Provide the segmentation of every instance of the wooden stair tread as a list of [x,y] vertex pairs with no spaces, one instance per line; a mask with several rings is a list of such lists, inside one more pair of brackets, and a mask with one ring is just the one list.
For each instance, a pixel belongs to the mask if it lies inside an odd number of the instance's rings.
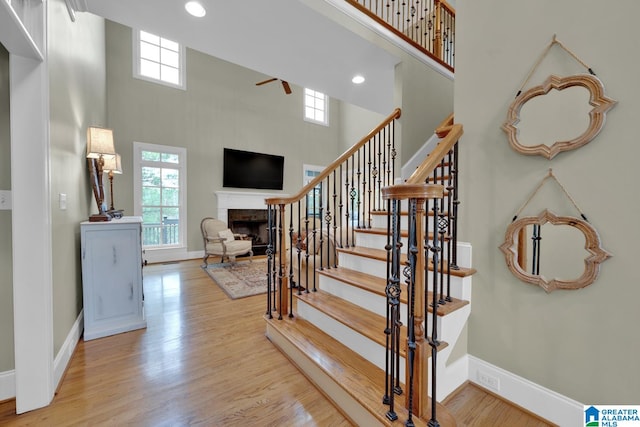
[[[335,268],[318,271],[320,275],[326,276],[342,282],[385,297],[386,279],[358,271],[339,266]],[[443,305],[439,305],[437,312],[439,316],[444,316],[463,307],[469,303],[468,301],[455,298],[451,298],[452,300]],[[403,291],[401,294],[401,302],[407,304],[407,299],[406,284],[401,284]],[[432,292],[428,291],[428,301],[432,300]],[[429,312],[433,311],[431,307],[427,307]]]
[[[370,362],[304,319],[286,318],[279,320],[265,318],[268,324],[275,329],[293,345],[297,348],[337,384],[362,405],[384,425],[401,425],[397,422],[390,422],[386,417],[388,406],[382,403],[382,393],[384,392],[385,376],[383,371]],[[437,407],[438,419],[441,426],[456,426],[455,421],[445,407],[438,403]],[[408,414],[405,408],[405,394],[395,396],[395,409],[400,421],[404,424]],[[427,422],[414,416],[413,419],[415,426],[426,426]]]
[[[356,246],[355,247],[341,248],[336,248],[337,252],[346,253],[386,262],[387,254],[384,249],[378,249]],[[474,274],[476,270],[472,268],[460,267],[457,269],[451,269],[451,276],[466,277]],[[401,263],[406,263],[407,259],[406,254],[402,252],[401,257]],[[447,272],[448,268],[445,264],[445,273]],[[431,270],[432,266],[430,261],[429,269]]]

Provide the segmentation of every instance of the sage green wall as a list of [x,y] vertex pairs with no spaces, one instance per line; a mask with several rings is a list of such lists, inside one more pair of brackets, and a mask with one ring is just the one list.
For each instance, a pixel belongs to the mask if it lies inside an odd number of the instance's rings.
[[351,147],[356,143],[366,136],[369,132],[375,128],[384,120],[385,116],[351,104],[341,103],[339,126],[341,146],[339,148],[341,154]]
[[[636,18],[640,12],[640,3],[632,0],[622,0],[603,14],[601,1],[589,0],[518,2],[507,0],[457,0],[457,16],[455,104],[456,120],[463,124],[465,132],[461,142],[461,239],[472,243],[474,251],[473,307],[469,324],[469,353],[477,357],[580,402],[606,404],[637,404],[640,396],[640,342],[637,338],[640,321],[640,271],[635,260],[640,233],[636,184],[640,179],[640,171],[637,166],[640,149],[637,139],[637,118],[640,114],[640,87],[637,83],[637,41]],[[512,150],[500,128],[518,88],[554,35],[593,68],[605,85],[607,95],[620,101],[607,116],[605,127],[596,139],[580,149],[560,154],[551,161],[538,156],[524,156]],[[603,263],[597,281],[583,290],[545,292],[540,288],[520,282],[509,272],[498,246],[504,241],[504,233],[512,217],[545,175],[550,166],[598,231],[604,248],[614,255]],[[527,87],[539,84],[551,73],[564,76],[585,71],[568,55],[555,46]],[[577,214],[559,188],[548,183],[526,214],[535,214],[547,206],[557,214]],[[555,106],[558,116],[564,112]],[[539,122],[540,129],[549,125]],[[562,126],[553,124],[560,133]]]
[[[13,320],[12,244],[12,229],[11,210],[0,210],[0,344],[0,372],[14,369]],[[9,54],[2,44],[0,44],[0,190],[11,190],[10,118],[9,113],[10,108],[9,85]]]
[[454,83],[409,54],[402,52],[402,61],[396,68],[396,94],[399,98],[397,103],[402,107],[401,126],[401,164],[405,164],[426,142],[433,134],[438,125],[453,112],[453,93]]
[[[80,222],[88,218],[90,209],[96,209],[89,181],[86,159],[86,128],[92,125],[106,126],[106,97],[104,19],[85,13],[77,14],[75,23],[70,21],[64,0],[49,1],[49,47],[48,60],[50,80],[50,124],[51,160],[50,165],[52,208],[53,278],[54,354],[58,352],[82,308],[82,288],[80,246]],[[60,193],[67,194],[67,210],[59,210],[58,199]]]
[[[255,83],[269,77],[259,73],[189,49],[186,57],[187,91],[176,89],[132,78],[131,29],[119,24],[106,21],[108,124],[113,128],[117,151],[122,155],[124,173],[114,179],[114,189],[117,207],[125,209],[125,214],[133,214],[132,145],[133,141],[187,147],[188,251],[201,250],[200,220],[204,217],[217,215],[217,202],[214,191],[225,190],[222,186],[222,159],[223,147],[281,155],[285,156],[284,193],[292,194],[301,188],[303,164],[327,165],[342,153],[341,115],[343,104],[333,99],[330,104],[330,127],[303,121],[303,89],[294,85],[292,95],[285,95],[281,86],[277,83],[256,87]],[[359,139],[370,130],[367,123],[353,124],[348,133],[350,137],[361,127]]]

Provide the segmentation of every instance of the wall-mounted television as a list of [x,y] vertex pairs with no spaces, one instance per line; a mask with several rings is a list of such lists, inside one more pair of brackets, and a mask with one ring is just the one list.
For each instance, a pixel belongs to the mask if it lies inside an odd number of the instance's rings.
[[223,187],[262,189],[283,190],[284,160],[283,156],[274,155],[224,148],[223,165]]

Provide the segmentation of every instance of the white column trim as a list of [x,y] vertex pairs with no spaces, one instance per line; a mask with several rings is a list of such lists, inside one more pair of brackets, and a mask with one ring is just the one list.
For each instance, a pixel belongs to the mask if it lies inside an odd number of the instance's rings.
[[50,195],[49,99],[48,63],[10,54],[11,171],[13,205],[12,228],[14,329],[16,413],[22,413],[48,405],[54,396],[53,333],[52,225]]

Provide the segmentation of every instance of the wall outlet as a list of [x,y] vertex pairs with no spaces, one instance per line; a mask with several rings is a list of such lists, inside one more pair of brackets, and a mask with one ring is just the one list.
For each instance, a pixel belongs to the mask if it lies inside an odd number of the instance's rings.
[[496,391],[500,391],[500,379],[487,373],[482,371],[478,371],[478,383],[483,386],[489,389]]
[[12,200],[11,191],[9,190],[0,190],[0,210],[11,210],[12,208]]

